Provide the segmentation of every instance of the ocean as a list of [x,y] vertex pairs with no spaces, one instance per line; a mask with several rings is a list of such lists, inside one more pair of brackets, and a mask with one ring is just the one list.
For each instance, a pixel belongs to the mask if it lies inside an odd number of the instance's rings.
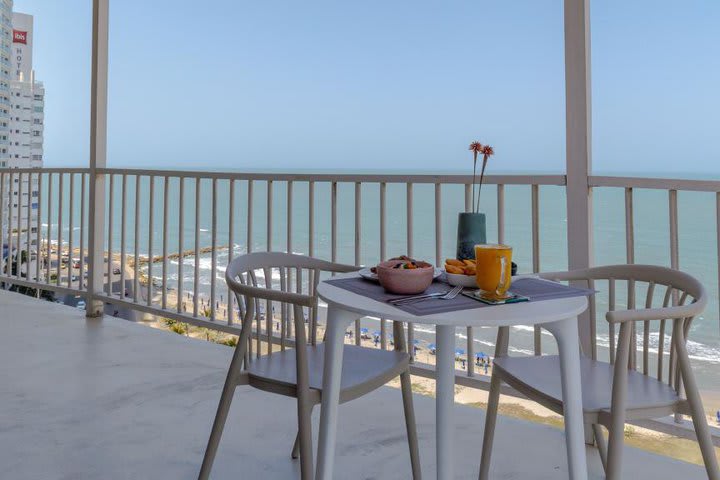
[[[702,280],[711,295],[707,311],[693,322],[687,346],[702,390],[720,393],[720,314],[718,300],[718,257],[714,193],[678,192],[680,268]],[[229,210],[236,212],[232,246],[236,255],[246,252],[250,242],[253,251],[287,250],[287,183],[273,182],[272,235],[270,244],[267,238],[267,185],[263,182],[255,181],[253,192],[253,233],[249,243],[247,236],[247,182],[235,181],[234,203],[230,204],[229,182],[217,181],[216,245],[229,245]],[[635,190],[635,262],[670,266],[668,192],[653,190]],[[619,188],[596,188],[593,193],[595,265],[626,263],[624,190]],[[567,270],[566,203],[564,187],[542,186],[540,190],[540,266],[543,271]],[[505,186],[505,242],[513,247],[513,260],[518,264],[520,273],[532,272],[531,190],[529,186]],[[435,194],[433,185],[415,184],[414,189],[413,222],[413,257],[435,262]],[[149,229],[149,179],[143,178],[140,184],[139,249],[140,255],[161,255],[163,239],[163,179],[156,179],[154,191],[154,225]],[[380,260],[379,184],[363,184],[360,229],[361,246],[359,262],[364,265],[373,265]],[[355,184],[338,184],[337,262],[355,264]],[[404,184],[387,184],[387,256],[406,254],[406,190]],[[454,257],[457,213],[464,210],[464,186],[445,184],[442,188],[441,237],[443,258]],[[331,184],[315,183],[315,257],[331,258]],[[295,182],[292,194],[292,252],[308,253],[308,183]],[[202,180],[200,188],[199,247],[211,247],[213,226],[211,180]],[[177,252],[179,235],[179,184],[176,178],[168,184],[168,252]],[[183,250],[194,248],[195,226],[195,182],[185,181]],[[481,210],[487,214],[488,241],[497,240],[497,221],[496,186],[486,185],[482,187]],[[134,253],[135,181],[128,177],[126,253]],[[112,251],[119,252],[121,239],[121,182],[116,177],[114,190]],[[533,328],[516,327],[511,336],[511,352],[532,354]],[[199,292],[208,299],[212,275],[210,253],[200,257]],[[494,352],[495,331],[476,329],[476,351]],[[223,277],[229,251],[219,250],[217,275],[218,295],[226,296]],[[608,335],[603,317],[598,320],[598,342],[600,355],[607,355]],[[192,291],[194,258],[184,258],[184,291]],[[51,238],[57,238],[57,203],[51,219],[47,219],[47,206],[43,204],[41,222],[51,225]],[[74,247],[79,245],[79,203],[76,198],[71,207],[76,211],[73,231]],[[421,327],[415,336],[423,343],[434,342],[432,329]],[[169,264],[168,278],[172,288],[178,283],[177,260]],[[544,331],[543,351],[554,351],[553,339]],[[63,242],[69,239],[68,214],[63,215]],[[465,331],[458,330],[457,347],[466,348]],[[372,331],[378,329],[377,320],[365,319],[363,324]],[[601,293],[598,297],[598,310],[607,305],[607,296]],[[162,264],[153,266],[153,277],[161,278]],[[66,183],[64,205],[69,206],[69,192]],[[656,353],[658,337],[653,334],[651,341]],[[152,252],[148,251],[150,234],[154,240]],[[58,193],[57,182],[53,188],[54,196]]]

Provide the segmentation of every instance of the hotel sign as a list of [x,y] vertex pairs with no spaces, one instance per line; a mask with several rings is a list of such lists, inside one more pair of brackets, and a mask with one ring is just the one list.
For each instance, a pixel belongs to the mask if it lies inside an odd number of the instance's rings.
[[16,43],[27,44],[27,31],[13,30],[13,43]]

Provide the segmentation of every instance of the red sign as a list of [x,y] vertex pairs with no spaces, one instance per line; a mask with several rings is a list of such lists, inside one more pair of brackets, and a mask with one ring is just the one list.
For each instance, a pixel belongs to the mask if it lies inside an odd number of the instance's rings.
[[13,43],[18,43],[27,44],[27,32],[25,31],[13,30]]

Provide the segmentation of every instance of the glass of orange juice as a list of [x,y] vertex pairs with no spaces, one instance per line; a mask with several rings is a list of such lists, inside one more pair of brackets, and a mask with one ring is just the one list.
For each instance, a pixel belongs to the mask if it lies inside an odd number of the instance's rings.
[[511,281],[512,255],[512,247],[500,244],[483,244],[474,246],[475,251],[476,265],[476,282],[479,289],[483,292],[483,296],[489,299],[495,300],[499,300],[507,298],[507,292],[510,287]]

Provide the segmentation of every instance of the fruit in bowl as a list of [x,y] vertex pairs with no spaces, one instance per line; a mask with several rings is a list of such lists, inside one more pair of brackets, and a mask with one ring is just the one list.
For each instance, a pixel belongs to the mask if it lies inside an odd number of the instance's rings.
[[434,275],[434,269],[432,265],[426,262],[410,259],[395,259],[379,263],[376,267],[379,282],[387,292],[391,293],[408,295],[421,293],[425,291],[433,281]]
[[445,265],[446,277],[448,284],[455,286],[461,286],[471,288],[476,287],[476,263],[472,260],[447,259]]

